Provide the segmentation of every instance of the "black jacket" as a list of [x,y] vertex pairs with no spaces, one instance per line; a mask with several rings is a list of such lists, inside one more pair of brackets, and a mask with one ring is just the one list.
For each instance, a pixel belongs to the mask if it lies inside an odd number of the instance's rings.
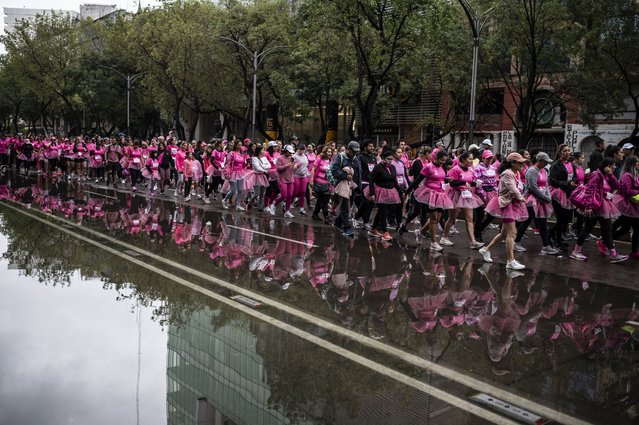
[[[554,187],[559,188],[565,192],[569,196],[576,187],[571,185],[572,180],[576,182],[576,176],[574,172],[571,181],[568,180],[568,173],[562,161],[557,160],[551,165],[548,181],[550,186]],[[575,166],[573,164],[573,172]]]
[[374,167],[371,176],[370,194],[374,196],[375,186],[382,188],[389,189],[396,188],[399,192],[396,176],[396,169],[391,165],[388,169],[385,163],[381,162]]
[[371,183],[371,177],[372,171],[369,170],[369,164],[372,164],[374,168],[377,163],[377,157],[374,155],[368,155],[364,153],[358,154],[361,165],[361,179],[363,183]]

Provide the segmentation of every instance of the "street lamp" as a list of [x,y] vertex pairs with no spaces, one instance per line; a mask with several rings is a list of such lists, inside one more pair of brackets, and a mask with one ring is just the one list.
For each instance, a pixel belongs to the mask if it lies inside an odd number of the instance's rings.
[[125,74],[114,68],[109,66],[99,65],[102,68],[108,69],[116,73],[126,80],[127,86],[127,120],[126,133],[128,137],[130,134],[130,96],[133,83],[140,77],[145,73],[141,72],[133,75],[129,74]]
[[473,52],[472,65],[471,88],[470,104],[469,125],[469,130],[468,139],[471,144],[473,142],[476,119],[475,115],[476,103],[477,77],[477,73],[479,49],[479,42],[481,33],[487,22],[490,15],[496,10],[496,6],[489,8],[485,13],[483,19],[480,15],[479,12],[474,10],[468,2],[467,0],[459,0],[460,3],[468,19],[473,36]]
[[252,98],[253,96],[252,105],[252,135],[251,140],[255,142],[256,122],[256,103],[257,81],[257,72],[259,67],[267,55],[278,49],[287,48],[290,46],[275,46],[264,50],[259,54],[257,50],[253,51],[238,41],[227,37],[221,36],[218,38],[231,42],[245,50],[250,54],[253,59],[253,87]]

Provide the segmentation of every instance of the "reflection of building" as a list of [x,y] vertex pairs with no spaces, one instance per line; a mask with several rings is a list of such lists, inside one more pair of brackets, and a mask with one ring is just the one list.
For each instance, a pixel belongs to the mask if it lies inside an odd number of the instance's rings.
[[262,358],[256,353],[257,337],[240,325],[229,323],[217,329],[210,323],[219,317],[220,311],[206,309],[193,314],[188,322],[182,326],[169,325],[167,372],[167,421],[168,425],[215,424],[235,424],[240,425],[289,423],[288,419],[279,411],[269,408],[268,403],[271,392],[266,381]]

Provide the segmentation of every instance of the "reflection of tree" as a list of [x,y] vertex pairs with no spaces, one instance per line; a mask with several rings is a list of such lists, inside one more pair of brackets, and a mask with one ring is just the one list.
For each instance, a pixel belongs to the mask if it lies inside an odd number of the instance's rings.
[[2,257],[28,275],[35,278],[43,284],[63,287],[70,284],[71,277],[77,270],[83,278],[100,278],[105,289],[113,289],[117,291],[119,300],[131,299],[145,306],[154,306],[154,319],[164,324],[167,319],[177,325],[185,322],[193,311],[199,310],[208,302],[198,293],[166,280],[153,273],[93,248],[89,248],[72,236],[56,231],[21,214],[3,208],[1,216],[0,231],[8,237],[8,248]]

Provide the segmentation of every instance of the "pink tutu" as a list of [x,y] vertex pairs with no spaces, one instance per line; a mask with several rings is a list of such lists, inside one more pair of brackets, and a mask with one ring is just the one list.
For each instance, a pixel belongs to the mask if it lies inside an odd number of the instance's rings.
[[536,218],[550,218],[553,212],[552,203],[546,203],[539,200],[538,198],[531,194],[526,196],[526,205],[532,207]]
[[[390,205],[401,204],[402,202],[398,192],[395,188],[383,188],[375,185],[375,204],[383,204]],[[366,191],[370,188],[367,187],[365,191]]]
[[444,192],[431,189],[426,186],[420,186],[414,193],[415,199],[420,203],[428,205],[429,208],[434,209],[450,209],[454,208],[453,203],[449,196]]
[[566,209],[575,209],[575,208],[571,201],[569,196],[560,188],[551,188],[551,196],[553,200]]
[[219,176],[221,175],[221,171],[218,169],[217,169],[211,165],[209,165],[206,170],[207,177],[208,176]]
[[613,200],[603,199],[601,207],[594,211],[593,212],[595,216],[602,217],[606,219],[615,219],[622,215],[621,214],[617,207],[614,203],[614,196]]
[[498,196],[498,194],[496,190],[492,190],[494,191],[487,192],[485,191],[484,190],[483,195],[481,198],[484,203],[484,205],[486,205],[494,198]]
[[160,179],[159,172],[156,170],[152,172],[148,170],[149,169],[145,167],[142,171],[142,176],[147,179]]
[[244,178],[245,177],[246,171],[242,170],[243,171],[234,171],[230,172],[228,177],[227,180],[232,181],[236,181]]
[[483,201],[473,192],[470,192],[472,196],[468,198],[462,197],[462,191],[452,188],[448,190],[448,194],[455,208],[463,208],[474,209],[484,205]]
[[493,216],[508,220],[523,221],[528,218],[528,212],[525,203],[515,199],[511,201],[512,202],[502,209],[499,205],[499,198],[495,197],[489,202],[485,209],[487,213]]
[[256,174],[258,173],[253,173],[253,175],[252,182],[253,186],[262,186],[266,187],[269,186],[269,181],[267,175],[262,173]]
[[245,174],[243,182],[243,191],[250,192],[248,193],[253,192],[255,175],[254,171],[250,171]]
[[101,156],[99,160],[92,157],[89,163],[89,167],[92,168],[99,168],[103,166],[104,164],[104,163]]
[[614,195],[612,202],[617,208],[621,215],[628,217],[639,218],[639,203],[634,202],[630,199],[627,198],[620,195]]

